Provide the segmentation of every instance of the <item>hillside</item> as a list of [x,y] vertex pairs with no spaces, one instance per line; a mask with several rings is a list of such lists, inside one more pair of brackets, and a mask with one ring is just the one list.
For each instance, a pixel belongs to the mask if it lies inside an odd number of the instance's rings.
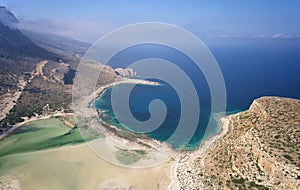
[[3,24],[10,27],[10,28],[14,28],[16,24],[20,23],[19,22],[17,18],[7,9],[5,8],[7,7],[1,6],[0,7],[0,19]]
[[0,7],[0,107],[1,111],[0,118],[0,131],[21,120],[21,117],[34,115],[34,113],[40,114],[45,110],[45,106],[49,105],[50,110],[63,109],[68,109],[71,101],[71,87],[63,83],[72,83],[76,66],[77,66],[80,60],[76,57],[65,56],[62,54],[59,55],[42,48],[36,44],[29,38],[16,28],[16,24],[19,22],[13,14],[4,7]]
[[5,25],[0,21],[0,68],[1,66],[0,74],[14,73],[19,74],[25,72],[31,71],[35,66],[32,62],[44,59],[53,60],[55,61],[58,60],[59,56],[44,49],[38,46],[34,43],[27,37],[20,32],[20,31],[16,29],[12,29]]
[[229,131],[223,138],[219,139],[205,155],[194,160],[183,164],[178,169],[178,177],[182,189],[189,187],[189,189],[217,189],[300,189],[300,144],[299,140],[300,134],[300,100],[296,100],[287,98],[269,97],[262,97],[254,101],[248,110],[231,116],[230,117]]
[[[80,42],[70,38],[47,34],[43,34],[21,31],[17,29],[18,20],[11,12],[4,7],[0,7],[0,109],[2,110],[0,116],[0,133],[10,128],[15,124],[24,120],[24,117],[32,117],[36,115],[48,114],[57,110],[67,112],[71,112],[73,78],[75,76],[78,65],[82,58],[81,57],[89,47],[89,43]],[[116,72],[112,67],[103,65],[99,79],[99,84],[104,84],[112,82],[122,76],[131,75],[135,74],[132,69],[118,69]],[[99,62],[94,64],[99,66]]]

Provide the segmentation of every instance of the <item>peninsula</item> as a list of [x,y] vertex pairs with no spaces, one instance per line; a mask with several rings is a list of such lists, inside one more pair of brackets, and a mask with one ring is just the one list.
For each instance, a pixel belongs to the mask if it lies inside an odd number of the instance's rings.
[[262,97],[255,100],[247,111],[228,116],[229,121],[228,132],[222,137],[215,141],[207,151],[203,152],[198,152],[194,158],[178,166],[177,173],[180,189],[254,189],[300,189],[300,146],[299,142],[300,132],[300,100],[287,98],[273,97]]

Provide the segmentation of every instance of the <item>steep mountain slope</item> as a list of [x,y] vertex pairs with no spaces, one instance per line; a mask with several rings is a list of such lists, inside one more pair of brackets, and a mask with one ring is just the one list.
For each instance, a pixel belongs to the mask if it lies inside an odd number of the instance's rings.
[[0,69],[0,74],[6,74],[10,73],[17,74],[21,74],[24,72],[31,72],[34,67],[35,69],[35,63],[41,60],[50,60],[57,61],[59,58],[59,56],[42,48],[36,44],[21,32],[17,29],[17,25],[19,22],[15,16],[8,10],[4,7],[0,7],[0,65],[1,71]]
[[20,23],[19,22],[15,16],[8,10],[7,11],[6,7],[0,6],[0,19],[3,24],[10,27],[10,28],[14,28],[16,24]]
[[0,74],[30,72],[35,66],[34,59],[36,63],[38,60],[47,59],[52,60],[56,60],[60,57],[38,46],[34,43],[27,37],[20,32],[20,31],[16,29],[12,29],[5,25],[0,21],[0,65],[1,71],[0,69]]
[[[0,74],[15,73],[20,74],[24,72],[31,72],[35,66],[34,61],[36,63],[43,60],[50,60],[56,62],[69,62],[73,63],[79,61],[76,57],[84,55],[90,44],[84,42],[80,42],[71,38],[54,35],[46,34],[41,34],[28,31],[20,30],[18,28],[19,21],[17,19],[11,12],[4,7],[0,7]],[[74,65],[70,64],[73,70],[77,67],[77,64]]]

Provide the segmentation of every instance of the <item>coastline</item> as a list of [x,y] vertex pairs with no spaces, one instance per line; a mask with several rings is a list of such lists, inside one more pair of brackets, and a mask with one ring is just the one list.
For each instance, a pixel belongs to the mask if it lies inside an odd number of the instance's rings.
[[[97,156],[84,144],[61,147],[49,150],[45,150],[28,153],[22,153],[22,156],[15,157],[18,159],[22,159],[26,157],[32,159],[32,166],[30,163],[26,169],[16,166],[15,169],[20,171],[20,175],[13,176],[15,180],[20,180],[21,185],[32,185],[32,182],[37,183],[40,179],[34,178],[30,180],[23,178],[21,174],[32,169],[33,164],[36,172],[40,168],[42,163],[37,155],[41,155],[45,158],[49,159],[49,156],[57,162],[57,157],[60,157],[60,162],[67,164],[74,161],[78,162],[78,157],[81,156],[80,161],[90,163],[88,167],[84,168],[84,176],[75,176],[74,179],[70,180],[70,187],[75,179],[80,179],[85,182],[89,180],[89,189],[93,189],[117,187],[122,187],[126,188],[133,187],[139,187],[145,189],[144,187],[151,187],[147,189],[152,189],[156,187],[163,187],[163,189],[177,190],[183,187],[193,180],[198,179],[199,178],[190,178],[189,174],[184,172],[194,168],[194,169],[198,169],[204,166],[204,160],[210,158],[212,152],[211,150],[221,145],[220,140],[226,138],[230,135],[235,117],[247,112],[247,111],[225,116],[223,116],[218,118],[220,128],[217,134],[204,140],[196,150],[188,152],[182,152],[174,156],[167,162],[162,165],[155,167],[144,168],[137,170],[132,168],[120,167],[101,159]],[[98,163],[98,170],[103,170],[104,166],[111,175],[107,176],[106,174],[100,175],[97,171],[97,176],[91,177],[91,176],[96,175],[93,171],[97,170],[95,166]],[[254,101],[251,107],[252,110],[261,111],[261,106],[260,102]],[[57,181],[61,178],[56,176],[55,175],[57,171],[49,169],[49,176],[55,176],[53,181]],[[87,183],[77,184],[81,187],[87,188]],[[115,177],[115,173],[123,173],[122,177]],[[103,147],[107,145],[107,143],[102,143]],[[64,156],[72,153],[73,156]],[[187,181],[182,181],[183,178],[188,179]],[[189,169],[185,170],[182,171],[183,167]],[[12,158],[11,164],[15,163]],[[84,149],[85,154],[81,154]],[[195,161],[197,162],[197,166],[195,167]],[[87,159],[86,155],[90,155]],[[93,158],[93,162],[89,160]],[[199,184],[195,184],[197,188]],[[126,176],[124,173],[128,172]],[[119,139],[115,139],[117,142]],[[71,158],[76,158],[75,160]],[[33,163],[38,162],[38,164]]]
[[179,183],[177,175],[177,170],[179,166],[185,164],[189,165],[190,164],[196,159],[200,157],[202,157],[201,162],[201,167],[205,166],[204,165],[203,161],[204,159],[207,155],[208,150],[212,148],[212,147],[218,140],[226,135],[229,129],[230,119],[230,115],[226,116],[219,117],[218,120],[220,126],[220,130],[218,134],[214,135],[203,141],[197,149],[193,151],[188,154],[184,153],[179,155],[175,160],[173,166],[171,167],[170,174],[171,182],[169,186],[168,185],[168,190],[175,190],[180,189]]
[[197,156],[205,156],[205,154],[217,140],[223,137],[228,131],[230,122],[230,117],[232,116],[228,115],[230,116],[223,116],[218,119],[219,125],[220,125],[220,129],[219,133],[203,141],[203,145],[202,142],[199,147],[192,155],[193,156],[191,160],[189,161],[193,161]]
[[[188,164],[197,158],[206,156],[206,153],[217,140],[222,137],[227,133],[230,120],[230,116],[219,117],[220,130],[219,133],[208,138],[204,140],[196,150],[186,153],[185,152],[173,155],[167,163],[168,167],[164,168],[169,172],[164,172],[167,176],[163,179],[161,179],[160,183],[167,183],[166,188],[172,190],[179,189],[179,184],[177,176],[177,169],[180,165],[184,164]],[[125,79],[127,78],[102,86],[90,95],[84,98],[84,102],[86,106],[85,109],[91,109],[90,106],[91,102],[100,97],[101,95],[106,89],[116,85],[123,84],[129,84],[127,83],[135,84],[154,85],[158,85],[159,83],[137,79]],[[10,135],[23,126],[27,123],[38,120],[46,119],[57,116],[74,115],[74,113],[57,112],[48,115],[40,116],[33,117],[15,125],[11,128],[4,134],[0,134],[0,140]],[[126,147],[130,149],[134,149],[137,148],[130,140],[124,139],[113,134],[105,128],[105,136],[109,138],[102,144],[105,145],[119,147]],[[155,149],[164,144],[151,139],[146,141],[146,142],[156,146],[151,147]],[[151,151],[148,156],[155,156],[155,151]],[[166,147],[163,146],[164,150],[167,150]],[[166,151],[165,155],[169,153]]]
[[[170,181],[167,177],[171,163],[166,163],[159,166],[140,169],[134,169],[119,166],[106,161],[98,156],[84,143],[80,144],[63,146],[52,149],[47,149],[38,151],[21,153],[9,155],[6,165],[12,166],[7,170],[2,170],[0,180],[4,177],[11,176],[19,184],[22,189],[27,189],[33,186],[37,187],[39,189],[44,189],[46,184],[47,189],[74,189],[74,186],[80,189],[108,189],[113,188],[117,189],[121,188],[128,189],[131,187],[136,187],[133,189],[154,189],[159,186],[163,189],[166,189]],[[16,161],[22,163],[21,165],[15,165]],[[123,174],[119,176],[115,174]],[[64,175],[69,172],[69,175]],[[12,182],[10,179],[8,182]]]
[[[39,120],[48,119],[52,117],[63,116],[74,115],[74,113],[66,113],[62,111],[55,111],[55,112],[45,115],[39,115],[29,118],[25,118],[24,121],[21,122],[13,125],[8,129],[1,134],[0,135],[0,140],[4,139],[18,130],[27,123]],[[145,80],[140,79],[136,79],[122,78],[121,80],[113,82],[109,84],[102,86],[89,96],[90,101],[88,105],[96,98],[98,98],[106,89],[116,85],[129,83],[132,84],[154,85],[159,85],[159,83]]]
[[[21,153],[22,156],[12,157],[12,162],[19,159],[32,160],[33,164],[27,165],[21,167],[15,166],[14,171],[19,171],[20,175],[13,175],[18,181],[22,187],[28,187],[32,185],[32,183],[38,186],[42,184],[47,183],[44,178],[37,177],[29,175],[30,179],[24,178],[21,174],[25,171],[39,172],[39,168],[45,163],[41,161],[37,158],[44,158],[48,160],[66,164],[70,162],[75,163],[79,160],[87,163],[80,169],[84,175],[76,175],[75,178],[65,185],[72,187],[71,181],[78,180],[78,186],[79,186],[85,189],[93,189],[117,187],[123,188],[136,187],[139,189],[152,189],[158,187],[166,189],[171,180],[168,175],[170,166],[171,167],[174,162],[167,162],[153,167],[149,167],[138,169],[132,169],[130,165],[127,167],[121,167],[115,164],[108,162],[104,159],[100,159],[98,155],[90,149],[89,145],[85,143],[82,144],[58,147],[54,149],[50,149],[25,153]],[[134,149],[136,145],[128,143],[128,141],[120,141],[122,138],[117,138],[108,131],[106,140],[102,139],[91,141],[92,144],[94,142],[105,150],[111,146],[121,146],[132,149]],[[8,131],[10,132],[2,136],[8,136],[29,122],[50,118],[54,116],[75,115],[72,113],[56,113],[54,114],[33,117],[15,125]],[[103,86],[94,93],[91,98],[99,97],[104,90],[112,86],[124,83],[142,84],[149,85],[157,85],[159,84],[140,80],[124,80],[122,81],[117,81],[108,85]],[[61,177],[56,177],[56,169],[49,168],[46,173],[52,179],[49,183],[54,186],[57,184]],[[158,148],[162,145],[157,142],[153,141],[153,145],[157,144],[147,156],[152,156],[157,154],[154,148]],[[107,172],[102,175],[95,171],[103,170],[104,167]],[[121,177],[116,177],[114,173],[127,173]],[[146,165],[147,158],[140,163]],[[81,183],[81,181],[88,181],[88,183]],[[88,103],[85,107],[89,107]],[[6,175],[10,175],[9,171]]]
[[[210,137],[204,140],[203,141],[198,148],[194,150],[187,153],[182,153],[176,154],[172,156],[170,162],[169,160],[170,165],[168,178],[172,181],[169,184],[167,189],[172,190],[180,189],[179,188],[179,184],[177,176],[177,169],[179,165],[193,163],[191,162],[197,158],[201,157],[205,158],[206,154],[208,151],[218,139],[222,138],[228,131],[230,120],[230,115],[228,116],[223,116],[219,118],[218,117],[218,121],[220,126],[220,130],[217,134]],[[143,84],[148,85],[158,85],[155,83],[151,83],[153,82],[148,83],[149,81],[142,80],[136,79],[128,79],[130,80],[121,81],[117,81],[113,83],[100,87],[93,96],[97,98],[100,98],[102,93],[108,88],[117,85],[127,83],[140,84],[140,82],[143,82]],[[120,143],[121,137],[114,137],[117,135],[113,135],[114,140],[113,144],[116,145]],[[124,143],[123,145],[127,144],[123,142]]]
[[[105,136],[104,140],[98,142],[98,144],[91,142],[87,143],[95,153],[99,152],[103,152],[104,148],[107,152],[103,159],[107,159],[111,162],[115,164],[120,165],[124,167],[139,168],[154,166],[157,166],[168,161],[176,152],[168,144],[154,139],[148,138],[142,135],[140,136],[135,135],[132,133],[124,131],[112,125],[103,121],[99,115],[100,110],[95,109],[92,105],[95,100],[99,98],[106,89],[116,85],[123,84],[134,84],[156,86],[161,83],[140,79],[121,78],[120,80],[101,86],[93,92],[85,96],[77,96],[74,104],[75,108],[74,110],[76,118],[75,118],[79,127],[87,125],[99,133]],[[120,158],[116,161],[116,155],[120,154],[120,151],[131,152],[131,153],[138,152],[146,152],[138,160],[134,162],[129,164],[125,164],[120,162]],[[84,93],[79,92],[80,95]]]
[[118,85],[123,84],[132,84],[147,85],[151,85],[156,86],[160,84],[161,83],[146,80],[142,79],[138,79],[122,78],[121,80],[115,81],[111,83],[104,85],[100,87],[89,96],[88,99],[90,99],[90,101],[88,105],[94,100],[100,98],[101,94],[108,88]]

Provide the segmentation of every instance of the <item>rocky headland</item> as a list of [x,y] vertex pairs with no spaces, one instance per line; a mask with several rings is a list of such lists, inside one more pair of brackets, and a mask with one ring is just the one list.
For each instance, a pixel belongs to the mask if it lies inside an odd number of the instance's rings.
[[178,164],[176,175],[180,189],[300,189],[300,145],[299,141],[300,133],[300,100],[287,98],[271,97],[263,97],[254,100],[249,110],[236,114],[228,116],[229,120],[228,131],[225,135],[214,142],[208,150],[183,163]]

